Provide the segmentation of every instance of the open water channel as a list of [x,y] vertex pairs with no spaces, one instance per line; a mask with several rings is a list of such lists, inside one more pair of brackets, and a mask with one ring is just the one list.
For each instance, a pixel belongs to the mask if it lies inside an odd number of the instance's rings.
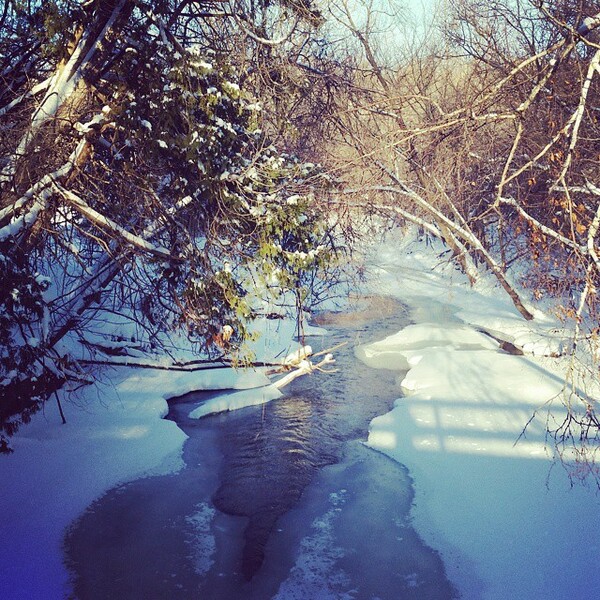
[[143,478],[114,489],[91,506],[71,528],[65,540],[66,560],[73,574],[74,597],[83,600],[101,599],[296,600],[408,600],[447,599],[456,597],[437,552],[424,545],[411,526],[410,511],[413,496],[410,477],[403,466],[364,446],[370,420],[388,411],[400,393],[395,383],[399,372],[371,369],[354,357],[354,346],[393,334],[409,323],[403,307],[390,299],[376,298],[365,301],[363,310],[353,313],[321,315],[321,322],[330,333],[323,340],[324,347],[349,342],[335,353],[337,373],[301,377],[284,390],[286,395],[267,404],[194,420],[187,415],[212,394],[195,393],[170,401],[169,417],[189,435],[182,454],[187,467],[173,475]]

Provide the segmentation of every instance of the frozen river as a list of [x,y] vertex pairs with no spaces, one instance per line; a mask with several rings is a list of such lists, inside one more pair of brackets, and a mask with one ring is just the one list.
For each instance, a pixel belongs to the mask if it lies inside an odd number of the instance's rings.
[[141,479],[115,489],[96,502],[71,529],[65,544],[67,560],[73,574],[75,592],[80,600],[113,598],[134,599],[188,598],[229,600],[244,599],[354,599],[359,600],[446,599],[455,597],[438,554],[421,542],[410,524],[410,509],[413,497],[410,476],[401,465],[363,445],[371,419],[388,411],[400,393],[395,383],[399,372],[371,369],[354,357],[355,345],[379,339],[409,324],[402,306],[386,299],[375,299],[365,303],[366,310],[346,315],[321,315],[328,332],[323,346],[348,343],[335,353],[338,372],[299,378],[285,389],[285,396],[268,404],[196,420],[187,417],[194,408],[211,397],[210,393],[195,393],[171,401],[169,416],[190,436],[183,449],[186,468],[173,475]]

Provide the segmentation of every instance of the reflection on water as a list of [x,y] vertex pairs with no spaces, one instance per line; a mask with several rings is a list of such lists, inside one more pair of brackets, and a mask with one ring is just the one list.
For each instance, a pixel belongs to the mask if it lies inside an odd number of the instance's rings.
[[348,340],[349,345],[336,352],[338,373],[302,377],[287,387],[285,396],[268,404],[196,420],[186,417],[192,409],[212,395],[198,392],[170,402],[170,416],[190,437],[184,448],[185,469],[176,475],[143,479],[117,489],[93,505],[70,531],[66,543],[68,561],[73,570],[76,595],[80,598],[192,598],[213,599],[370,598],[450,598],[452,593],[438,556],[418,540],[407,519],[413,495],[407,475],[400,466],[355,442],[366,437],[370,419],[389,410],[398,393],[393,383],[398,373],[372,370],[355,359],[353,346],[395,332],[408,323],[401,307],[386,300],[387,318],[382,318],[382,308],[339,321],[329,316],[324,347]]
[[280,516],[296,503],[318,469],[337,460],[341,441],[340,436],[324,413],[323,406],[317,407],[308,394],[301,396],[294,395],[281,403],[274,403],[265,409],[264,414],[257,411],[254,418],[242,417],[239,424],[235,418],[224,427],[226,434],[222,439],[222,451],[225,457],[219,487],[213,497],[214,504],[219,510],[232,515],[247,516],[249,520],[245,532],[245,542],[242,558],[242,573],[249,580],[261,566],[264,556],[264,549],[272,530]]

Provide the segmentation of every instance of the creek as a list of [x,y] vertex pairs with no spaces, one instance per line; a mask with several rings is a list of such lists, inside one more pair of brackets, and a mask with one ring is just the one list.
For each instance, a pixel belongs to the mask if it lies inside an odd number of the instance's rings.
[[354,356],[356,345],[380,339],[405,327],[409,322],[404,306],[386,298],[366,299],[360,312],[322,314],[319,321],[328,331],[322,347],[348,343],[335,352],[337,373],[303,376],[284,389],[284,396],[267,404],[196,419],[188,418],[190,412],[217,392],[197,392],[169,401],[169,415],[189,437],[182,452],[186,467],[173,475],[143,478],[114,489],[93,504],[71,527],[65,540],[65,558],[71,571],[75,597],[81,600],[111,599],[292,600],[406,600],[448,599],[456,596],[438,554],[423,543],[411,526],[412,483],[405,467],[363,445],[371,419],[390,410],[400,393],[396,385],[397,371],[372,370]]

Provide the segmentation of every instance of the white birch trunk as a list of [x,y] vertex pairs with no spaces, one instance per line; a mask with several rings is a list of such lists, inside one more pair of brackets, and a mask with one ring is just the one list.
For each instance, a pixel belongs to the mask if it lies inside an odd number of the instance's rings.
[[0,174],[0,183],[4,181],[10,181],[15,174],[19,159],[27,154],[33,141],[40,130],[45,124],[56,116],[59,110],[72,95],[83,78],[85,69],[97,52],[102,46],[102,42],[124,8],[127,0],[120,0],[116,5],[99,33],[92,39],[90,30],[86,30],[82,35],[77,44],[67,63],[59,67],[50,80],[47,91],[32,116],[30,125],[18,144],[13,154],[9,157],[6,165]]

